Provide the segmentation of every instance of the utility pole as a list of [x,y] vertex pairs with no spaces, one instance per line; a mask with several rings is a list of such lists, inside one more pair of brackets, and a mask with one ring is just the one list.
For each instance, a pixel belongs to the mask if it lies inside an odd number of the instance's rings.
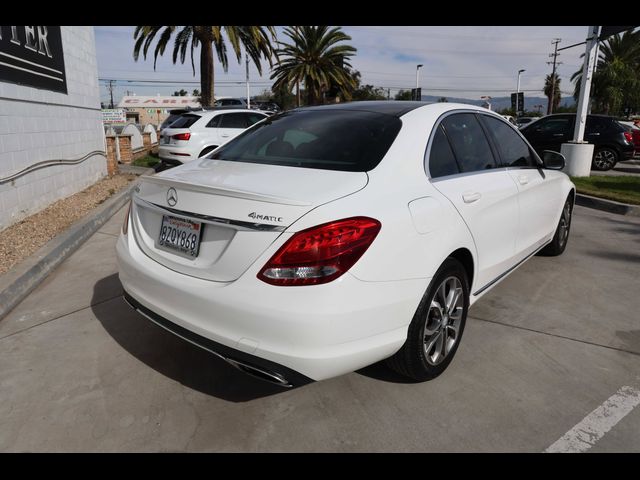
[[115,81],[113,80],[108,80],[108,85],[107,87],[110,93],[110,109],[113,109],[114,107],[113,96],[113,90]]
[[561,54],[557,54],[558,47],[558,43],[562,40],[559,38],[554,38],[554,41],[550,42],[555,45],[554,52],[553,54],[549,54],[549,57],[553,57],[553,62],[547,62],[547,64],[553,64],[551,79],[551,84],[552,86],[551,91],[551,95],[548,104],[547,115],[553,113],[553,106],[555,95],[556,73],[556,66],[563,63],[561,62],[556,62],[557,56]]
[[247,105],[248,110],[250,107],[250,96],[249,75],[249,59],[248,54],[245,49],[246,61],[246,87]]
[[[300,101],[300,84],[299,79],[296,79],[296,97],[297,107],[300,107],[301,102]],[[296,34],[299,34],[298,26],[293,26],[293,29]]]
[[387,88],[387,100],[390,100],[390,88]]

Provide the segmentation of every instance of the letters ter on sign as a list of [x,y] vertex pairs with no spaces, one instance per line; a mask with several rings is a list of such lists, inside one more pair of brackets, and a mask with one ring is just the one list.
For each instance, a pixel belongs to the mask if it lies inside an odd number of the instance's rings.
[[9,82],[67,94],[67,86],[60,26],[0,26],[0,81]]

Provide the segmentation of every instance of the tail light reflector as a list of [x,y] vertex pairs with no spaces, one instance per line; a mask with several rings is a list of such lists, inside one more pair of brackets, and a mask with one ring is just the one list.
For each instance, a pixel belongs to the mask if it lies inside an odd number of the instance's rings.
[[188,141],[190,138],[191,134],[188,132],[186,133],[182,133],[173,135],[172,138],[176,140],[181,140]]

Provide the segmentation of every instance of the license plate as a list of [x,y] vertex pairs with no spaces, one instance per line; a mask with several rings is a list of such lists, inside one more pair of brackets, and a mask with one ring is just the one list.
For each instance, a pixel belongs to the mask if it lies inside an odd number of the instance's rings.
[[158,247],[172,252],[187,258],[194,258],[198,256],[202,229],[202,224],[199,222],[194,222],[184,218],[166,215],[164,215],[162,221],[159,237],[157,243]]

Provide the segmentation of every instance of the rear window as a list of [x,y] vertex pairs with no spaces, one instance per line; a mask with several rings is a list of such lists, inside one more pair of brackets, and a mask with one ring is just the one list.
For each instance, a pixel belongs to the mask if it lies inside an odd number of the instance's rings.
[[174,114],[170,114],[164,121],[161,125],[160,129],[162,129],[166,128],[172,124],[175,120],[179,118],[179,115]]
[[365,111],[325,110],[301,110],[276,115],[252,127],[213,153],[208,158],[230,161],[345,171],[369,171],[376,167],[386,153],[399,132],[402,123],[397,117]]
[[198,115],[188,114],[184,114],[169,126],[172,128],[189,128],[202,117]]

